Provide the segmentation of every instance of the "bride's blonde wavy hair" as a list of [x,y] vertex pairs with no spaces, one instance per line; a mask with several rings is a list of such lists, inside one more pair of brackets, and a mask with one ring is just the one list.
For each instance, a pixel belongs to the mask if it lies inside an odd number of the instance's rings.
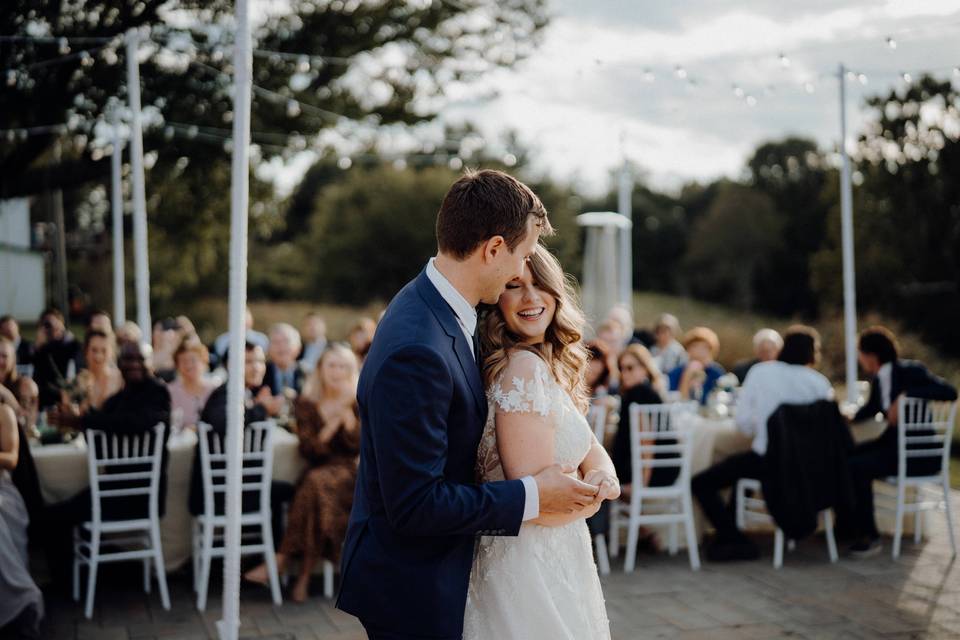
[[527,264],[535,286],[552,296],[556,302],[556,309],[552,320],[546,330],[543,343],[532,345],[523,343],[520,337],[510,331],[498,306],[492,306],[481,320],[480,337],[484,358],[483,369],[486,386],[492,385],[506,367],[511,351],[521,349],[535,353],[545,361],[559,383],[569,394],[578,408],[585,413],[589,404],[585,375],[588,353],[582,341],[585,321],[574,286],[572,277],[565,274],[558,260],[543,245],[538,245]]

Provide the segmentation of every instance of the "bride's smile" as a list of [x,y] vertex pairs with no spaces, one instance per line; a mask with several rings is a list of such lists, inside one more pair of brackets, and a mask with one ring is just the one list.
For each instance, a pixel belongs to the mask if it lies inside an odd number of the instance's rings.
[[556,300],[551,294],[537,286],[529,269],[525,269],[522,276],[509,282],[498,303],[508,329],[526,342],[533,344],[543,341],[547,329],[552,322],[556,306]]

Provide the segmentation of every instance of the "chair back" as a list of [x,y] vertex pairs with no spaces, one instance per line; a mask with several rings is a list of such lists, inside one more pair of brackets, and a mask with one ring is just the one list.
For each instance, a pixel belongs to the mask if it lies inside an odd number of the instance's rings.
[[591,427],[598,442],[603,446],[606,433],[606,425],[608,414],[608,408],[605,402],[606,398],[602,398],[597,401],[592,402],[587,414],[587,419]]
[[903,480],[908,474],[908,463],[910,459],[933,459],[940,458],[940,468],[942,474],[948,470],[951,443],[957,409],[957,401],[937,401],[911,397],[901,396],[898,402],[898,476]]
[[679,469],[678,481],[683,482],[689,477],[690,456],[689,451],[690,441],[684,418],[691,413],[689,405],[693,405],[695,413],[696,403],[642,404],[634,404],[629,406],[633,485],[635,488],[642,487],[646,468],[666,467]]
[[93,522],[100,523],[103,519],[102,499],[143,496],[147,500],[149,518],[159,518],[159,491],[161,464],[164,444],[165,424],[160,423],[144,433],[125,435],[90,429],[86,431],[88,470],[90,484]]
[[[272,478],[274,421],[269,420],[247,424],[243,430],[241,484],[241,495],[254,491],[258,497],[258,512],[263,513],[270,513],[270,491]],[[214,430],[211,425],[201,422],[198,427],[201,469],[204,503],[204,513],[208,516],[223,515],[222,511],[225,500],[216,500],[217,495],[226,495],[227,454],[225,437]]]

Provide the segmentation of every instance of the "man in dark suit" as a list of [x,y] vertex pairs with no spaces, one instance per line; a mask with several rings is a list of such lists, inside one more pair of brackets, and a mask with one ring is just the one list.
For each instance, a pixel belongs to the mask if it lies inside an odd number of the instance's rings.
[[426,638],[461,639],[467,589],[476,535],[517,535],[522,522],[547,512],[565,512],[593,502],[598,489],[564,475],[559,464],[520,480],[475,484],[476,452],[488,411],[477,359],[476,304],[495,304],[509,281],[520,276],[543,231],[551,231],[544,206],[528,187],[500,171],[467,172],[446,194],[437,218],[438,256],[392,300],[379,326],[362,371],[358,389],[361,423],[361,455],[353,507],[342,557],[342,585],[337,607],[360,618],[371,639]]
[[[91,410],[81,417],[72,410],[53,409],[47,416],[52,424],[79,429],[95,429],[118,435],[138,435],[151,430],[160,422],[165,425],[159,489],[159,505],[160,517],[164,515],[166,487],[166,471],[168,454],[166,443],[169,432],[170,398],[165,384],[153,375],[150,362],[150,347],[130,341],[122,346],[119,358],[119,366],[124,382],[124,388],[107,399],[100,410]],[[91,519],[91,489],[85,489],[73,497],[48,507],[45,516],[45,545],[52,572],[57,581],[69,577],[72,547],[70,542],[72,526]],[[107,520],[147,517],[148,505],[144,496],[106,498],[103,503],[103,518]]]
[[[856,538],[850,549],[850,555],[859,559],[880,553],[881,547],[874,515],[872,483],[873,479],[895,475],[898,471],[898,400],[902,396],[948,401],[957,400],[957,391],[950,384],[932,373],[920,362],[899,359],[897,342],[893,333],[884,327],[876,326],[865,330],[859,337],[858,357],[861,368],[871,379],[871,392],[868,401],[853,418],[854,422],[873,420],[881,414],[888,425],[878,439],[857,445],[849,462],[856,496],[854,513],[841,518],[841,522]],[[908,465],[908,474],[928,475],[939,471],[939,461],[931,458],[917,458]]]

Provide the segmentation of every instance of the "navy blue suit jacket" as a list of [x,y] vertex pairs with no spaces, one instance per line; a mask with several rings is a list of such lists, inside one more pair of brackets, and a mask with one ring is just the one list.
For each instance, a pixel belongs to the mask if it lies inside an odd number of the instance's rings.
[[451,308],[423,272],[399,292],[386,311],[363,366],[358,389],[361,425],[361,456],[353,506],[342,558],[342,582],[337,607],[358,617],[368,628],[416,638],[460,638],[476,535],[518,535],[525,503],[525,490],[521,480],[476,484],[476,453],[488,411],[481,376],[467,340]]

